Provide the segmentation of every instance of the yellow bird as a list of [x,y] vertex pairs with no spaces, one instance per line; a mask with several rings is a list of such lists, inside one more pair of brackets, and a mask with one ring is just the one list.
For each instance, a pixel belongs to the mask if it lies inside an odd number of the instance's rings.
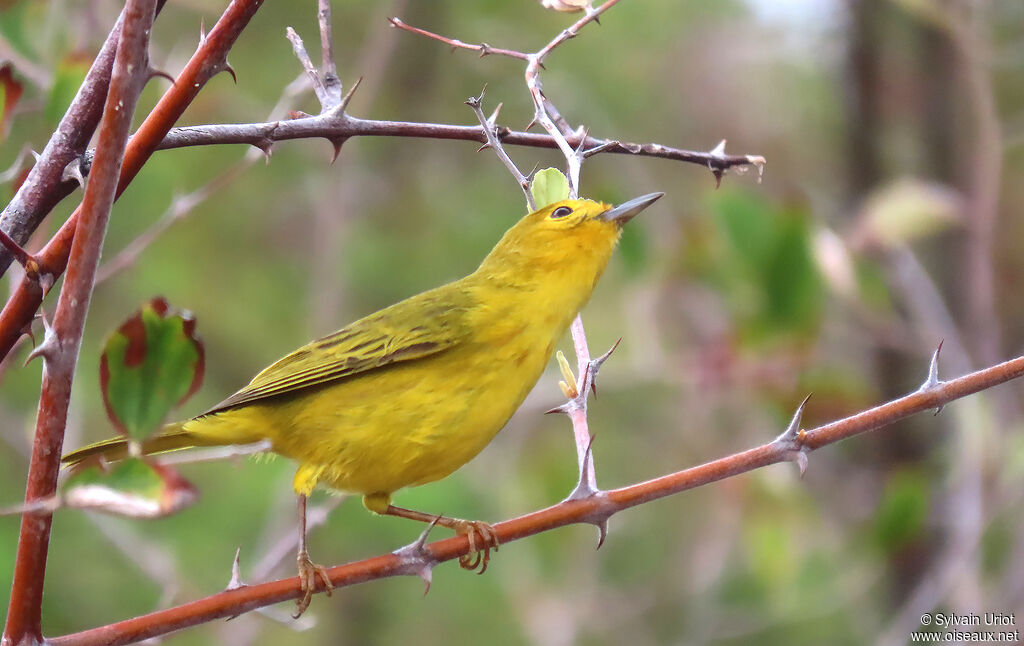
[[[476,456],[503,427],[538,380],[560,337],[591,295],[613,252],[624,224],[663,195],[655,192],[615,206],[588,200],[561,200],[527,215],[507,231],[476,271],[461,279],[401,301],[296,350],[259,373],[246,387],[197,417],[168,426],[138,447],[144,455],[191,447],[270,442],[271,450],[299,462],[293,485],[298,497],[300,528],[298,563],[304,596],[297,602],[300,615],[308,605],[319,576],[329,594],[331,586],[324,568],[311,562],[305,543],[305,501],[319,482],[341,492],[362,494],[364,506],[375,513],[437,523],[469,537],[475,561],[468,555],[459,562],[470,570],[485,562],[498,540],[487,523],[432,515],[391,505],[394,491],[442,479]],[[127,438],[119,437],[88,446],[61,458],[72,465],[90,459],[119,460],[130,454]],[[478,552],[475,533],[483,541]]]

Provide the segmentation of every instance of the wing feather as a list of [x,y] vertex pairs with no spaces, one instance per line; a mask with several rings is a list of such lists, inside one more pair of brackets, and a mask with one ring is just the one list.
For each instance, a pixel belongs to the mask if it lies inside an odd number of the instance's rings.
[[397,363],[428,357],[445,351],[459,344],[467,335],[465,316],[467,295],[456,283],[423,293],[368,316],[336,332],[311,342],[279,360],[256,375],[249,384],[205,413],[210,414],[374,370]]

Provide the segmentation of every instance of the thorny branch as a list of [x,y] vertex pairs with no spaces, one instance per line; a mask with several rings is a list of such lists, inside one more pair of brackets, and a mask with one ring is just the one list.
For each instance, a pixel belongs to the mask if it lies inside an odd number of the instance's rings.
[[[311,116],[285,121],[242,124],[221,124],[179,127],[171,130],[156,149],[163,150],[194,146],[230,144],[246,144],[257,146],[288,140],[318,138],[328,139],[367,136],[400,137],[471,141],[480,144],[487,144],[487,135],[480,126],[464,126],[432,123],[363,119],[344,114]],[[650,157],[696,164],[714,170],[724,171],[735,167],[763,166],[764,158],[757,155],[735,155],[717,154],[713,151],[694,151],[671,147],[656,143],[641,144],[594,137],[580,132],[565,138],[573,148],[582,146],[588,150],[600,147],[602,152]],[[498,125],[495,130],[502,144],[557,150],[558,146],[550,135],[517,131]]]
[[500,108],[500,104],[490,118],[485,116],[482,109],[482,101],[485,94],[482,90],[479,96],[469,98],[465,102],[473,111],[486,135],[488,141],[479,149],[492,148],[498,157],[513,176],[523,192],[530,212],[535,211],[537,206],[530,188],[530,181],[518,168],[508,155],[503,146],[497,134],[495,122]]
[[[210,78],[222,71],[232,71],[227,62],[227,53],[248,22],[262,4],[262,0],[233,0],[209,34],[203,34],[197,51],[130,140],[126,150],[116,194],[120,195],[146,162],[166,134]],[[24,277],[0,313],[0,358],[6,357],[15,343],[32,320],[45,294],[45,287],[53,282],[67,266],[72,241],[81,212],[80,207],[69,218],[50,241],[35,257],[40,267],[39,278],[35,280],[30,276]]]
[[[671,150],[658,144],[639,145],[608,140],[590,138],[585,128],[579,128],[574,131],[543,92],[539,77],[545,59],[554,49],[577,35],[581,29],[621,0],[609,0],[596,8],[587,11],[585,15],[560,33],[537,52],[530,54],[518,51],[493,47],[485,43],[474,45],[411,26],[397,18],[389,19],[394,27],[444,43],[452,47],[476,51],[482,56],[493,54],[506,56],[527,62],[525,77],[527,88],[534,104],[535,114],[527,130],[535,123],[540,123],[547,133],[543,146],[560,150],[566,159],[571,198],[578,196],[580,169],[583,159],[601,152],[629,153],[650,156],[664,156],[658,153]],[[706,166],[720,183],[722,175],[731,168],[757,167],[760,176],[766,161],[761,155],[726,155],[724,139],[712,151],[700,152],[672,150],[683,155],[669,155],[664,158],[697,163]],[[509,132],[503,135],[499,129],[498,135],[502,142],[520,145],[538,145],[521,140],[513,141],[509,135],[526,134]]]
[[[808,452],[844,439],[884,427],[914,414],[942,407],[955,400],[1006,382],[1024,375],[1024,355],[1006,362],[948,381],[939,381],[933,369],[922,388],[895,400],[810,430],[801,430],[799,410],[786,432],[772,442],[697,466],[640,483],[578,499],[568,499],[551,507],[493,525],[502,544],[575,523],[600,523],[622,510],[780,462],[806,460]],[[297,577],[222,592],[187,604],[86,631],[49,639],[52,646],[113,646],[132,643],[219,618],[228,617],[260,607],[297,598],[302,594]],[[401,575],[421,576],[439,563],[455,559],[469,552],[468,539],[463,535],[423,545],[421,558],[411,558],[408,552],[386,554],[328,569],[328,574],[335,588]]]
[[[156,0],[129,0],[124,11],[122,35],[119,39],[110,77],[110,84],[99,127],[99,141],[92,174],[80,210],[81,230],[71,245],[67,276],[59,298],[53,325],[36,351],[45,362],[25,499],[27,505],[51,497],[55,491],[73,378],[100,255],[136,103],[148,76],[148,54],[149,36],[155,14]],[[4,645],[37,643],[41,641],[41,607],[52,512],[23,514],[7,620],[2,641]]]
[[[111,70],[123,23],[123,12],[99,52],[70,106],[23,183],[0,215],[0,229],[19,244],[24,244],[45,216],[65,197],[78,187],[76,183],[64,180],[64,170],[83,154],[100,119],[110,79]],[[7,249],[0,249],[0,275],[6,270],[13,258]],[[158,0],[156,12],[160,11],[166,0]]]

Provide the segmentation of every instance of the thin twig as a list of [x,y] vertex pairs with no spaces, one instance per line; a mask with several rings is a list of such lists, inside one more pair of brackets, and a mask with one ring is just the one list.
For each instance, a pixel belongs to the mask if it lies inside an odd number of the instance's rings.
[[[148,76],[148,44],[157,0],[128,0],[124,12],[124,26],[111,71],[110,85],[99,127],[99,141],[91,179],[86,189],[81,208],[81,229],[74,238],[66,277],[58,302],[53,326],[37,350],[44,358],[44,369],[25,499],[26,505],[52,498],[55,493],[72,384],[86,315],[93,290],[94,280],[137,100]],[[53,512],[23,515],[11,592],[9,611],[3,637],[3,644],[41,643],[41,602]]]
[[464,49],[478,52],[480,57],[491,55],[499,55],[521,60],[528,61],[531,55],[518,51],[493,47],[486,43],[476,44],[469,44],[457,39],[451,39],[423,29],[411,26],[396,17],[391,17],[387,19],[392,26],[403,30],[445,43],[454,49]]
[[[548,508],[494,525],[495,533],[502,544],[575,523],[593,523],[625,509],[780,462],[797,459],[793,451],[803,454],[852,436],[878,429],[915,414],[943,406],[955,400],[1024,375],[1024,355],[1012,360],[948,381],[938,383],[882,405],[810,430],[794,429],[792,442],[775,441],[688,469],[629,486],[581,499],[567,500]],[[302,594],[297,576],[217,594],[187,604],[86,631],[49,639],[52,646],[114,646],[131,643],[218,618],[231,616],[270,604],[297,598]],[[336,588],[417,572],[418,565],[398,555],[390,553],[328,569],[328,575]],[[469,552],[469,541],[464,535],[424,545],[425,557],[437,562],[453,560]]]
[[294,54],[301,64],[312,84],[313,90],[324,112],[329,106],[329,97],[324,82],[321,78],[319,73],[313,64],[301,38],[292,27],[286,27],[286,33],[287,39],[291,42]]
[[447,44],[453,47],[477,51],[483,56],[490,53],[499,54],[527,61],[525,77],[527,87],[534,104],[535,113],[532,123],[539,123],[549,135],[566,160],[570,198],[576,198],[579,194],[579,178],[583,156],[583,147],[573,148],[566,140],[568,123],[559,115],[559,125],[553,121],[546,108],[549,103],[542,92],[539,73],[543,66],[544,59],[561,44],[574,37],[588,23],[596,20],[601,15],[621,0],[608,0],[599,7],[588,12],[581,18],[567,28],[563,30],[540,50],[531,54],[526,54],[512,50],[495,49],[486,44],[472,45],[456,39],[447,38],[426,30],[410,26],[396,18],[392,18],[391,22],[394,26]]
[[[518,168],[508,155],[497,135],[495,124],[485,116],[482,110],[482,102],[485,90],[481,90],[480,96],[468,98],[465,102],[474,112],[487,138],[487,143],[480,148],[491,147],[498,157],[513,176],[523,192],[530,212],[536,211],[537,207],[530,189],[530,183],[528,179]],[[496,119],[497,111],[494,116]]]
[[[13,198],[0,215],[0,228],[23,246],[45,216],[65,197],[73,192],[78,185],[63,180],[63,173],[68,164],[85,151],[100,119],[110,79],[110,73],[123,23],[123,13],[118,19],[96,57],[76,95],[33,167]],[[14,258],[6,250],[0,249],[0,275],[6,270]],[[158,13],[166,0],[159,0],[157,6]]]

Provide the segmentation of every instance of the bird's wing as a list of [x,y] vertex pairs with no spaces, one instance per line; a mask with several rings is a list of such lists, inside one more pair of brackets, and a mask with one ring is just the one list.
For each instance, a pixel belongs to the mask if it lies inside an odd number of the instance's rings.
[[450,284],[448,291],[436,290],[423,293],[368,316],[336,332],[306,345],[279,360],[256,375],[249,384],[205,413],[209,414],[373,370],[395,363],[428,357],[452,348],[466,338],[465,305],[457,303],[455,286]]

